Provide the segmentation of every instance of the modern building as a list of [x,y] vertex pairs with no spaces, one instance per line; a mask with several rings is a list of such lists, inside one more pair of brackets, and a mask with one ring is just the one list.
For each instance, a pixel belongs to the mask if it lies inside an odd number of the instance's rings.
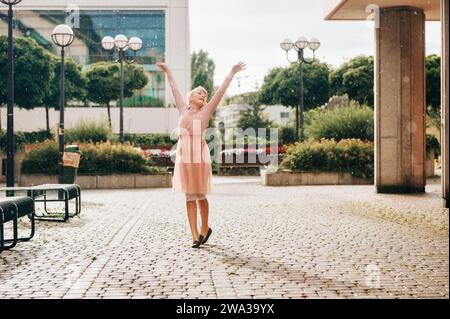
[[374,20],[374,29],[376,42],[375,67],[375,185],[378,192],[425,192],[425,88],[425,20],[441,21],[442,29],[441,101],[442,119],[441,123],[442,171],[442,195],[445,207],[449,207],[449,101],[448,97],[449,81],[449,57],[448,53],[449,43],[448,33],[449,27],[449,0],[325,0],[325,20]]
[[[216,127],[219,127],[219,123],[223,122],[225,129],[236,128],[240,117],[240,113],[247,110],[251,108],[251,106],[247,104],[232,104],[224,106],[219,106],[216,112],[215,123]],[[292,108],[287,107],[280,105],[272,105],[270,106],[265,106],[264,113],[267,117],[269,119],[275,123],[281,125],[286,125],[292,113]]]
[[[164,74],[158,71],[154,64],[158,61],[165,61],[172,69],[176,80],[183,94],[187,94],[190,87],[190,60],[188,0],[129,0],[125,1],[113,0],[26,0],[14,6],[15,30],[15,36],[22,36],[34,38],[41,46],[59,55],[59,48],[52,43],[51,34],[54,27],[59,24],[68,24],[73,28],[76,38],[74,42],[68,49],[66,54],[85,67],[99,61],[106,61],[110,58],[109,53],[102,49],[101,41],[104,36],[114,36],[118,34],[124,34],[129,38],[135,36],[140,37],[143,41],[143,47],[138,53],[137,63],[142,65],[149,79],[148,85],[137,95],[163,99],[166,104],[173,103],[171,92],[166,85]],[[7,6],[3,5],[0,8],[0,34],[7,35]]]

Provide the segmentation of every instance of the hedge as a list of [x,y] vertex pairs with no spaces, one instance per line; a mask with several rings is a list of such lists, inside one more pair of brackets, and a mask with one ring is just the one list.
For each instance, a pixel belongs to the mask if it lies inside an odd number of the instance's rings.
[[286,149],[286,154],[280,166],[281,169],[288,169],[294,171],[316,171],[314,172],[326,171],[346,173],[351,173],[354,177],[371,178],[374,176],[374,149],[373,142],[354,139],[344,139],[337,141],[330,139],[321,139],[320,141],[310,140],[303,142],[299,142],[289,146]]
[[332,109],[314,109],[306,113],[305,118],[305,134],[308,138],[319,139],[323,138],[336,140],[353,138],[374,141],[374,114],[372,109],[368,106],[350,105],[348,106],[336,107]]
[[[22,149],[25,144],[39,143],[49,139],[53,139],[52,133],[46,130],[39,130],[41,131],[27,132],[14,132],[14,148],[16,151]],[[6,130],[0,130],[0,151],[6,152],[6,146],[7,134]]]
[[171,139],[170,134],[133,134],[124,134],[124,138],[125,142],[128,142],[136,147],[140,147],[157,146],[170,148],[178,142]]
[[[145,157],[130,144],[112,144],[108,142],[104,143],[90,144],[86,143],[78,144],[82,153],[78,170],[78,174],[113,174],[136,173],[158,173],[165,170],[153,166],[151,159]],[[34,149],[26,155],[22,163],[22,173],[27,174],[48,174],[53,175],[58,173],[58,144],[55,142],[47,142]]]

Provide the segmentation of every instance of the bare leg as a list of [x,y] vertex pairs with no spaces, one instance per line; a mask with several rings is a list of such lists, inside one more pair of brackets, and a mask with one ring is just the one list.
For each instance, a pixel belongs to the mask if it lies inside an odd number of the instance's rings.
[[208,231],[209,227],[208,223],[209,211],[209,204],[207,199],[206,198],[202,200],[198,200],[198,205],[200,209],[201,219],[201,234],[205,237]]
[[187,213],[192,235],[194,241],[199,239],[199,234],[197,228],[197,204],[195,200],[191,201],[186,201],[186,203]]

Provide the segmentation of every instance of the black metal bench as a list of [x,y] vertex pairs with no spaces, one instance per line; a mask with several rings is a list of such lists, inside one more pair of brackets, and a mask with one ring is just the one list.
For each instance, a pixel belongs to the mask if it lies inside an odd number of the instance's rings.
[[[0,191],[4,191],[15,196],[19,195],[31,197],[35,203],[43,203],[44,209],[44,213],[35,213],[36,219],[38,220],[53,221],[58,221],[65,222],[70,218],[80,214],[81,212],[81,189],[79,185],[75,184],[41,184],[43,185],[24,187],[8,187],[0,188]],[[49,202],[64,202],[64,212],[56,211],[49,211],[47,204]],[[70,211],[69,203],[71,200],[75,200],[75,211]]]
[[[7,197],[5,198],[0,198],[0,253],[4,250],[10,249],[16,246],[19,241],[28,241],[34,236],[35,230],[35,208],[33,199],[30,197]],[[19,237],[18,230],[18,219],[27,216],[30,220],[31,227],[30,235],[26,237]],[[13,222],[13,239],[5,239],[5,232],[4,225],[8,222]]]

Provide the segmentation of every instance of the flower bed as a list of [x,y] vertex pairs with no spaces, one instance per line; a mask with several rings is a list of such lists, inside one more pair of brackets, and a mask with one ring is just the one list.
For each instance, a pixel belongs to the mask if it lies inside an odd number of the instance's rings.
[[374,168],[374,156],[373,143],[354,139],[346,139],[339,141],[323,139],[319,141],[309,140],[302,143],[297,143],[287,147],[285,156],[279,168],[268,167],[261,170],[262,184],[270,186],[305,185],[337,185],[360,184],[373,184]]
[[[145,157],[134,149],[134,147],[128,144],[112,144],[108,142],[106,143],[95,143],[97,144],[84,143],[78,144],[82,153],[78,170],[78,174],[88,174],[92,175],[103,174],[126,174],[130,173],[153,174],[163,173],[165,170],[154,166],[151,160]],[[35,148],[26,155],[23,161],[21,170],[23,174],[41,174],[56,175],[58,171],[58,144],[55,142],[46,142]]]
[[353,176],[363,178],[373,178],[374,174],[374,146],[372,141],[362,141],[358,139],[344,139],[337,142],[333,139],[322,139],[319,141],[309,140],[302,143],[295,143],[287,148],[286,155],[280,167],[281,169],[285,169],[293,171],[314,172],[328,172],[349,173]]

